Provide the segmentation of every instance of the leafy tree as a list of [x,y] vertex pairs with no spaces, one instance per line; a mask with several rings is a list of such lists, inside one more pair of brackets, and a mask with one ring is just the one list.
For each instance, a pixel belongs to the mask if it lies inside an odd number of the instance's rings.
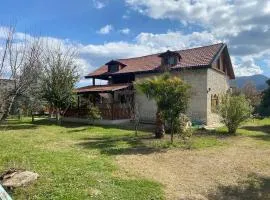
[[268,87],[263,93],[263,95],[261,103],[259,109],[259,113],[263,116],[270,116],[270,79],[267,81]]
[[44,61],[44,71],[42,77],[42,91],[44,99],[56,110],[57,121],[59,125],[61,122],[61,112],[71,105],[74,100],[74,87],[79,77],[77,73],[77,68],[75,64],[75,51],[71,49],[65,49],[60,46],[55,48],[49,47],[46,53]]
[[190,87],[179,78],[175,76],[171,76],[170,74],[166,73],[165,74],[149,79],[145,80],[141,82],[137,82],[136,85],[138,90],[146,94],[150,99],[154,99],[157,104],[157,119],[156,138],[162,138],[164,131],[164,122],[171,127],[171,142],[173,142],[173,137],[175,132],[174,128],[175,122],[176,124],[181,113],[185,113],[187,108],[190,95],[189,94],[189,89]]
[[222,119],[222,121],[226,126],[228,128],[228,132],[231,134],[235,134],[237,129],[241,123],[248,119],[251,115],[252,111],[252,107],[249,100],[248,101],[244,95],[235,96],[227,94],[223,96],[221,104],[219,105],[218,112],[220,115]]

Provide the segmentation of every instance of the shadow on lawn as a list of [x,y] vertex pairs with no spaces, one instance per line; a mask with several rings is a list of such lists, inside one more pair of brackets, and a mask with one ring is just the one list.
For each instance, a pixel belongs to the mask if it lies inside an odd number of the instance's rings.
[[263,132],[267,134],[270,134],[270,125],[265,125],[261,126],[245,126],[241,128],[249,131]]
[[237,185],[233,186],[219,186],[217,190],[214,192],[209,194],[208,197],[209,200],[232,200],[230,199],[237,200],[269,200],[270,198],[270,177],[265,177],[254,174],[250,174],[252,175],[249,175],[248,180],[244,182],[239,182]]
[[[101,127],[104,129],[110,129],[114,128],[119,129],[133,131],[135,131],[135,125],[132,123],[123,124],[119,125],[91,125],[82,123],[66,122],[62,122],[60,126],[67,128],[74,128],[87,127],[91,128],[92,127]],[[47,119],[39,119],[34,122],[33,123],[33,124],[38,125],[57,125],[56,121]],[[153,131],[154,129],[154,125],[148,124],[140,124],[138,128],[138,131]],[[77,130],[72,130],[69,132],[80,132]],[[83,129],[83,130],[87,130],[87,128]]]
[[262,126],[245,126],[240,129],[242,129],[255,132],[261,132],[265,134],[262,135],[261,133],[260,135],[258,134],[250,136],[257,139],[265,140],[266,141],[270,141],[270,125],[264,125]]
[[21,124],[16,125],[12,124],[10,125],[0,125],[0,130],[2,131],[17,130],[21,130],[32,129],[36,129],[37,127],[37,126],[29,124],[23,124],[19,125]]
[[9,119],[9,120],[1,124],[0,125],[0,131],[18,130],[35,129],[37,128],[37,126],[33,124],[29,123],[26,123],[22,121],[15,119],[17,120],[13,119]]
[[229,134],[226,130],[209,130],[203,129],[199,129],[193,132],[195,133],[192,135],[197,136],[213,136],[220,139],[232,137],[235,137],[235,135],[233,135]]
[[77,143],[81,146],[88,149],[96,149],[100,150],[101,154],[114,155],[124,154],[128,155],[133,154],[150,154],[156,152],[163,152],[167,151],[165,149],[150,147],[143,143],[142,140],[151,140],[155,138],[151,137],[136,137],[124,136],[122,137],[116,136],[114,137],[102,137],[88,138],[84,138],[85,142]]

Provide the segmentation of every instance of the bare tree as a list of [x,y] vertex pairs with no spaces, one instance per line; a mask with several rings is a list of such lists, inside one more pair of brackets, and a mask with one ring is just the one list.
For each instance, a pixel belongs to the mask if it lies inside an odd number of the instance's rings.
[[256,89],[256,85],[252,82],[247,82],[242,89],[242,93],[246,96],[246,98],[250,100],[251,105],[255,108],[256,107],[260,104],[261,99],[261,95],[259,91]]
[[12,107],[17,98],[29,89],[33,83],[35,83],[39,74],[41,67],[40,62],[40,58],[42,51],[42,46],[39,39],[31,39],[31,40],[24,38],[23,40],[19,40],[16,36],[16,31],[15,27],[8,27],[5,43],[4,53],[2,55],[2,59],[0,67],[2,75],[10,81],[11,85],[7,91],[2,96],[2,104],[0,110],[0,122],[4,121],[8,117]]

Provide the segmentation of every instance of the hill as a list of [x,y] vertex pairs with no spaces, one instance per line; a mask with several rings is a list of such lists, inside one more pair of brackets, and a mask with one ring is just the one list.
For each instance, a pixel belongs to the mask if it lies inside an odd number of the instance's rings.
[[259,75],[246,76],[236,77],[236,79],[232,81],[231,80],[231,85],[234,86],[238,87],[239,88],[243,88],[246,83],[248,82],[252,82],[257,86],[255,87],[259,90],[263,90],[267,88],[267,86],[266,82],[269,78],[263,75],[259,74]]

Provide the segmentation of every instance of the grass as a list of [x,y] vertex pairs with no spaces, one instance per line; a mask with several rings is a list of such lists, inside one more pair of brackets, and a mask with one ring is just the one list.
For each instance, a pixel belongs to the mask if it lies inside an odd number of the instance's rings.
[[231,137],[226,134],[224,128],[209,132],[207,131],[196,131],[194,135],[190,141],[186,142],[176,138],[175,142],[172,146],[169,141],[169,136],[162,140],[154,139],[150,132],[140,131],[136,138],[133,131],[126,128],[118,128],[110,126],[99,127],[70,124],[64,124],[60,127],[46,120],[39,120],[32,124],[28,118],[23,121],[10,120],[6,125],[0,125],[0,173],[5,170],[13,167],[37,172],[40,176],[37,182],[33,185],[12,191],[12,197],[15,199],[62,199],[161,199],[165,199],[164,189],[164,185],[155,181],[143,178],[127,171],[121,170],[115,161],[115,155],[134,155],[141,154],[145,155],[162,152],[166,153],[168,149],[175,148],[181,151],[182,149],[199,150],[203,149],[225,147],[230,145],[232,141],[243,137],[253,139],[259,145],[269,145],[270,137],[270,119],[258,120],[252,120],[248,122],[238,130],[237,135]]
[[12,167],[26,169],[36,172],[41,176],[35,184],[28,187],[17,189],[12,193],[13,199],[54,199],[52,200],[76,199],[163,199],[162,185],[153,181],[140,178],[133,177],[120,171],[114,162],[112,157],[106,154],[102,153],[102,149],[97,146],[92,148],[88,148],[80,143],[86,142],[88,137],[105,137],[113,135],[116,137],[133,135],[132,131],[122,130],[113,128],[91,127],[83,126],[79,127],[73,126],[59,127],[45,121],[41,123],[32,124],[28,121],[20,122],[14,121],[10,121],[8,126],[1,126],[0,137],[1,137],[0,150],[0,172]]

